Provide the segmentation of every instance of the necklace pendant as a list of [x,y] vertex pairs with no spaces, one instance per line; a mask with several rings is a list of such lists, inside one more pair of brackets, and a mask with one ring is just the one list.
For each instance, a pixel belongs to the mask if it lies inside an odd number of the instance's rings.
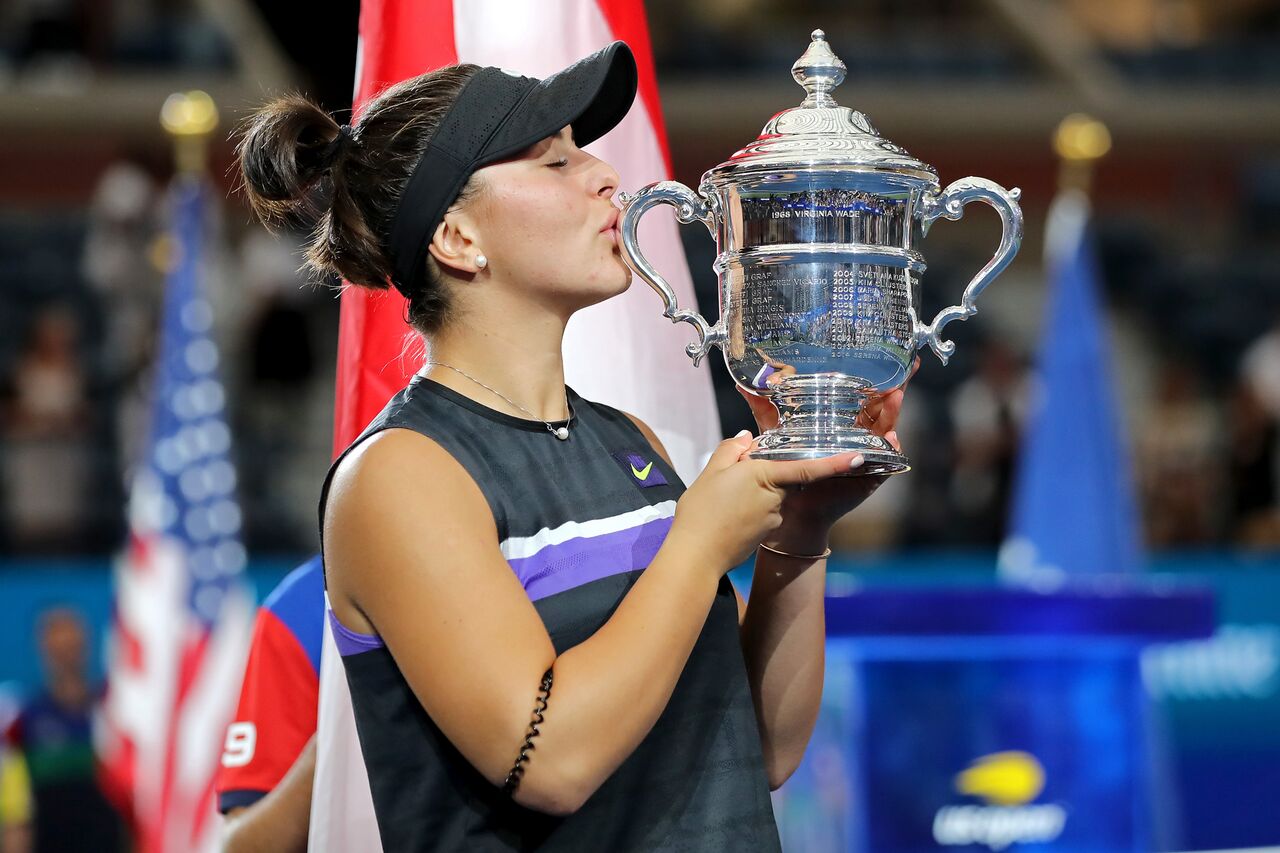
[[[531,417],[537,419],[531,412],[513,401],[493,388],[481,382],[458,368],[441,362],[429,361],[424,363],[424,367],[439,366],[449,369],[459,374],[493,393]],[[569,436],[568,426],[572,423],[574,412],[566,394],[565,402],[569,417],[566,425],[558,428],[552,427],[550,423],[543,421],[548,430],[558,439],[562,441],[567,440]]]

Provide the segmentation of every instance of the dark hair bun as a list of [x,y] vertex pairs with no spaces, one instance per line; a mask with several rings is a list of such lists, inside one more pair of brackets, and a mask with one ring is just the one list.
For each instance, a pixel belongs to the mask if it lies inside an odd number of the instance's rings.
[[[327,111],[299,93],[285,96],[256,110],[243,124],[237,146],[243,189],[253,210],[267,226],[311,227],[306,253],[307,265],[324,278],[338,276],[350,283],[380,290],[390,287],[392,266],[387,248],[390,230],[404,187],[440,121],[477,68],[473,65],[454,65],[396,83],[365,104],[355,129],[343,129]],[[418,330],[431,334],[449,315],[450,297],[441,283],[433,261],[427,260],[426,285],[408,296],[408,319]],[[470,184],[457,196],[460,202],[468,197]]]
[[340,131],[338,122],[318,105],[300,94],[291,94],[262,107],[247,122],[237,150],[244,184],[251,206],[260,219],[269,226],[284,225],[311,225],[329,205],[332,186],[328,179]]

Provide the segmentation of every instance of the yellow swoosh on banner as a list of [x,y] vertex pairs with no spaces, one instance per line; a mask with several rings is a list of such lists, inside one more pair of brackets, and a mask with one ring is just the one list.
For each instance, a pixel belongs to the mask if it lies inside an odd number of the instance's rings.
[[631,465],[632,472],[638,479],[643,480],[647,478],[654,464],[651,460],[648,465],[642,470],[637,470],[634,465]]
[[1044,789],[1045,775],[1043,767],[1035,757],[1025,752],[1017,751],[1008,751],[988,755],[977,759],[955,778],[955,787],[961,793],[979,797],[991,804],[1010,806],[1026,803],[1034,799]]

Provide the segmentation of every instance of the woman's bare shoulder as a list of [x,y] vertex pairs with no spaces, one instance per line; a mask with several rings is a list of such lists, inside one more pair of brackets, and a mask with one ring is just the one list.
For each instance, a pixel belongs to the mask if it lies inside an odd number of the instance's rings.
[[[497,528],[486,498],[465,468],[434,439],[411,430],[393,427],[370,437],[348,453],[334,472],[325,509],[323,531],[330,598],[340,620],[356,631],[364,629],[365,616],[356,614],[369,586],[382,584],[410,565],[427,572],[447,554],[447,543],[457,534],[468,542],[483,543],[497,552]],[[451,535],[447,538],[440,535],[446,529]]]
[[[390,428],[371,436],[349,452],[334,471],[326,507],[326,516],[350,512],[377,514],[379,508],[390,509],[410,501],[454,503],[457,498],[476,497],[486,510],[483,514],[493,520],[479,488],[464,467],[439,443],[430,437],[410,429]],[[474,502],[462,500],[459,509],[473,508]]]

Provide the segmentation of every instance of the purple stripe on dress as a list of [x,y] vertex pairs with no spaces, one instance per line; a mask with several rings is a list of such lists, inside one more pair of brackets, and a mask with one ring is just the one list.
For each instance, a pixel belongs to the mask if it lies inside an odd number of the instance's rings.
[[602,578],[647,567],[659,549],[673,523],[673,517],[654,520],[623,530],[591,537],[579,537],[545,547],[532,556],[509,560],[509,564],[523,585],[530,599],[535,601]]
[[370,635],[352,631],[340,623],[333,610],[329,608],[328,615],[330,624],[339,653],[344,657],[354,655],[384,647],[384,643],[378,635]]

